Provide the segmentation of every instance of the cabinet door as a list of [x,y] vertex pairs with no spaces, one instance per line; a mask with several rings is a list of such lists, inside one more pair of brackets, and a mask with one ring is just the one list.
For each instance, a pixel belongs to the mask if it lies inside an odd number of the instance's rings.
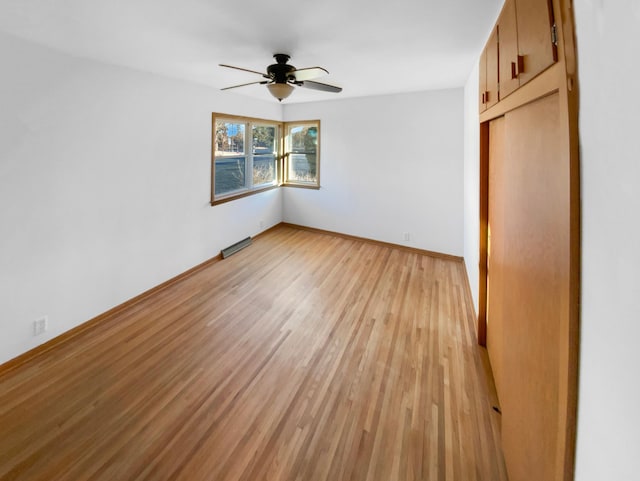
[[521,86],[526,83],[557,61],[557,48],[552,39],[552,27],[554,23],[554,18],[551,0],[516,0],[516,7],[518,46],[522,71],[518,72]]
[[498,19],[499,41],[499,96],[501,100],[518,88],[520,84],[518,76],[519,71],[518,62],[518,37],[516,25],[516,9],[515,0],[506,0],[502,11]]
[[487,44],[486,49],[486,86],[485,101],[487,109],[491,107],[497,103],[499,99],[498,86],[498,32],[497,28],[494,28]]
[[498,33],[496,27],[492,32],[490,37],[481,55],[479,63],[479,81],[480,85],[479,94],[479,111],[482,112],[496,104],[499,100],[498,85]]
[[482,52],[479,62],[479,112],[481,113],[485,111],[487,107],[486,102],[487,79],[486,58],[486,54],[487,50],[485,46],[485,48]]

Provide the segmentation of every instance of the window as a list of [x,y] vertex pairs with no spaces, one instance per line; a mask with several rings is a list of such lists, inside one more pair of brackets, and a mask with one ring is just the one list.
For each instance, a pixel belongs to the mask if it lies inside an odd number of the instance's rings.
[[221,203],[284,185],[296,187],[319,188],[319,145],[320,125],[319,121],[307,121],[286,123],[214,113],[212,119],[212,205]]
[[229,116],[213,113],[213,157],[212,180],[212,204],[223,202],[278,186],[280,178],[281,124],[273,121]]
[[285,184],[293,186],[319,188],[319,139],[320,125],[319,121],[304,122],[286,123],[285,128],[286,133],[285,140]]
[[252,124],[252,131],[253,161],[252,167],[253,175],[253,186],[270,185],[277,181],[278,168],[277,168],[279,157],[278,153],[279,135],[279,129],[276,125],[262,124]]

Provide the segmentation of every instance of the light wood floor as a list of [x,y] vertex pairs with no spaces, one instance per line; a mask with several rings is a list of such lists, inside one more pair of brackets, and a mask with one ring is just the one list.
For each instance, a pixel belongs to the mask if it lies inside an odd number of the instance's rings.
[[363,242],[281,226],[255,239],[253,245],[228,259],[216,263],[138,303],[66,343],[0,377],[0,480],[261,480],[506,481],[481,350],[476,344],[473,315],[462,264]]

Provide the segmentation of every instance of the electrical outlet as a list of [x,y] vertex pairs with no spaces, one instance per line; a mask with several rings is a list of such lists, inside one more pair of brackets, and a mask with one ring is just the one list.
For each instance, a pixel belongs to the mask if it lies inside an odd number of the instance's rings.
[[403,240],[406,241],[410,241],[411,237],[410,233],[408,232],[404,232],[403,235]]
[[33,326],[34,337],[43,334],[48,328],[48,316],[44,316],[34,321]]

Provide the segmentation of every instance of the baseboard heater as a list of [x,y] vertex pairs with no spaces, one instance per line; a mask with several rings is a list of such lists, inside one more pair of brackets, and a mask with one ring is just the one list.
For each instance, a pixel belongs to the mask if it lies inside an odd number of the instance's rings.
[[224,259],[236,253],[244,248],[249,246],[252,242],[252,237],[248,237],[226,248],[221,251],[222,258]]

